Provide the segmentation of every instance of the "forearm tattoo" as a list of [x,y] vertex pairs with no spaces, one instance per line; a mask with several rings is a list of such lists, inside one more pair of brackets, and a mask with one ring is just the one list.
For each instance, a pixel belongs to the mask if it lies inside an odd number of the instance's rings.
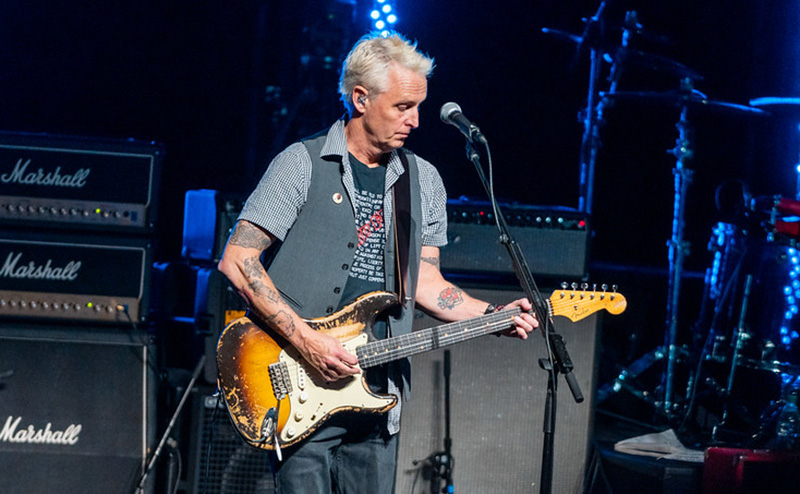
[[247,222],[241,221],[235,227],[228,241],[232,245],[263,250],[267,249],[271,244],[271,239],[266,233],[255,226]]
[[294,322],[290,314],[282,310],[266,318],[266,322],[273,328],[280,328],[286,337],[291,337],[294,333],[296,329]]
[[[254,256],[249,258],[244,259],[244,272],[250,288],[254,294],[276,304],[287,305],[278,292],[263,281],[265,272],[258,256]],[[271,315],[261,314],[263,320],[272,327],[283,332],[284,336],[291,337],[294,333],[296,328],[293,320],[290,314],[284,310],[277,310],[279,311]],[[253,307],[254,303],[249,305]]]
[[442,309],[451,310],[464,302],[463,295],[462,297],[463,291],[457,287],[451,286],[440,292],[438,299],[438,307]]
[[438,269],[439,269],[440,265],[440,262],[438,257],[422,257],[421,259],[422,261],[432,265]]

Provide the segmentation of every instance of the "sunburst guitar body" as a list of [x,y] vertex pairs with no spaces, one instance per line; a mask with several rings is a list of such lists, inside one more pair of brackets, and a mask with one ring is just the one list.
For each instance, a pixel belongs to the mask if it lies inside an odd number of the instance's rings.
[[[314,329],[337,338],[348,351],[358,357],[361,373],[333,382],[327,382],[295,349],[270,328],[246,317],[234,320],[223,331],[217,346],[218,385],[234,427],[245,442],[260,449],[275,450],[294,445],[306,438],[334,414],[344,411],[382,413],[396,405],[397,396],[373,394],[366,382],[365,370],[375,366],[510,328],[519,309],[511,309],[382,340],[371,340],[369,331],[378,315],[398,303],[396,295],[386,292],[373,292],[363,296],[332,315],[305,321]],[[621,294],[614,292],[556,290],[548,301],[549,316],[564,316],[575,322],[603,309],[617,315],[626,309],[626,300]]]

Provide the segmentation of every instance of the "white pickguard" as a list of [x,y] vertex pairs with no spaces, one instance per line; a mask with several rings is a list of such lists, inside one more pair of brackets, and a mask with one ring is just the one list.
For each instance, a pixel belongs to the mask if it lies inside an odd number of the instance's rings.
[[[346,409],[358,411],[387,409],[396,403],[397,398],[393,396],[383,397],[372,394],[363,379],[363,371],[353,376],[331,383],[326,382],[297,352],[293,347],[288,346],[280,352],[280,361],[286,364],[290,378],[292,389],[289,394],[290,416],[280,433],[280,441],[288,442],[304,434],[333,412]],[[356,348],[368,342],[368,335],[363,333],[341,344],[351,354],[356,354]]]

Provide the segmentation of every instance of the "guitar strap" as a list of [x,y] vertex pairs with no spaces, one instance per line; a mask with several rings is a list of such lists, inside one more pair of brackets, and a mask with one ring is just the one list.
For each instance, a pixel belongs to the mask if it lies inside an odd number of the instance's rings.
[[393,186],[394,191],[393,198],[394,205],[393,212],[394,218],[393,222],[396,258],[395,264],[396,268],[397,292],[401,303],[405,306],[407,301],[410,300],[410,294],[406,293],[408,280],[411,221],[410,186],[410,173],[408,159],[405,149],[400,148],[398,152],[404,171]]

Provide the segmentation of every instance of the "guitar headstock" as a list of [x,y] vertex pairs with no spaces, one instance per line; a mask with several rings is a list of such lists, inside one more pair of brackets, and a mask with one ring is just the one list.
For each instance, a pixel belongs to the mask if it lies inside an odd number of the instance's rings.
[[624,312],[627,306],[627,302],[624,296],[616,291],[617,287],[613,285],[610,292],[607,285],[603,284],[598,292],[596,284],[592,285],[592,290],[588,290],[588,284],[584,283],[579,286],[576,282],[569,285],[563,282],[561,290],[555,290],[549,299],[553,315],[566,317],[575,322],[601,310],[606,310],[610,313],[616,315]]

